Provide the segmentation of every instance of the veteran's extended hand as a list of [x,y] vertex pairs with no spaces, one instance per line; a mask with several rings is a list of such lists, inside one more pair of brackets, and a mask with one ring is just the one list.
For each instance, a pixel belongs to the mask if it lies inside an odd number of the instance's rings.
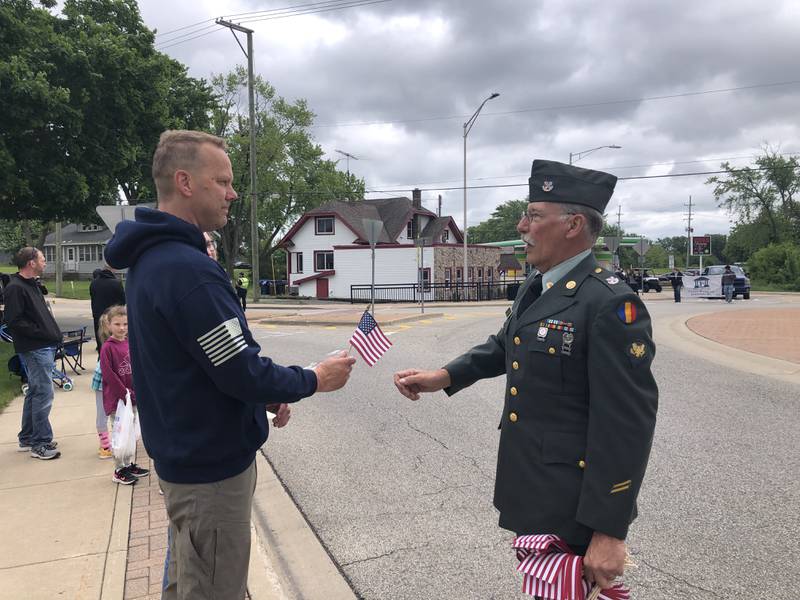
[[394,382],[400,393],[412,400],[418,400],[420,393],[437,391],[447,387],[451,384],[450,374],[444,369],[422,371],[415,369],[408,369],[394,373]]
[[348,380],[353,366],[356,361],[355,357],[349,357],[346,352],[342,351],[336,356],[331,357],[323,361],[314,367],[317,378],[317,393],[322,392],[329,392],[337,390],[343,387]]

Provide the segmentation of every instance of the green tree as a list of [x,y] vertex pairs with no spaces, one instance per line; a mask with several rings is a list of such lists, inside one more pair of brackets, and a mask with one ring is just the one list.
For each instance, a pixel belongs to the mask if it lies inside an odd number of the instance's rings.
[[779,244],[772,244],[755,252],[748,262],[748,267],[755,282],[779,287],[783,289],[794,291],[800,291],[800,249],[797,245],[790,242]]
[[[302,214],[334,198],[362,198],[364,194],[364,181],[337,170],[335,161],[323,160],[323,151],[308,132],[315,116],[303,99],[291,103],[277,95],[275,89],[260,77],[255,80],[256,104],[256,144],[258,197],[259,265],[266,265],[275,251],[281,234]],[[240,65],[228,74],[212,76],[212,83],[218,106],[212,111],[211,132],[226,138],[234,171],[235,184],[240,200],[232,205],[228,223],[221,231],[221,256],[228,272],[232,274],[233,264],[241,254],[249,254],[250,208],[250,135],[246,95],[247,71]]]
[[154,34],[144,26],[135,0],[66,0],[60,17],[45,10],[56,3],[44,2],[45,8],[36,7],[28,0],[8,0],[0,3],[0,104],[8,109],[0,123],[0,200],[12,216],[25,219],[86,221],[94,218],[94,205],[113,202],[121,189],[130,201],[154,196],[149,165],[159,134],[166,128],[206,126],[213,98],[206,83],[187,76],[185,67],[153,49]]
[[737,220],[737,224],[749,224],[760,220],[768,225],[768,243],[777,243],[787,240],[800,241],[800,207],[795,196],[800,188],[800,164],[797,157],[785,157],[765,146],[763,155],[756,159],[754,167],[734,168],[727,162],[721,163],[721,167],[726,173],[723,177],[713,176],[705,183],[715,186],[713,192],[720,206],[726,208]]
[[468,242],[473,243],[483,243],[503,241],[520,237],[516,227],[520,219],[521,214],[528,208],[528,200],[510,200],[496,207],[490,218],[473,227],[468,227]]

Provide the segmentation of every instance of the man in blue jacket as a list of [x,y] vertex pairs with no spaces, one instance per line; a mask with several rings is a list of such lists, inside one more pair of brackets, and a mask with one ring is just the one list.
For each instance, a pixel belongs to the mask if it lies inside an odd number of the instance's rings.
[[244,598],[250,547],[250,516],[256,479],[255,454],[268,437],[265,405],[277,413],[274,425],[280,427],[289,420],[288,404],[317,393],[337,390],[346,384],[355,359],[343,356],[327,359],[312,369],[284,367],[261,355],[224,269],[207,256],[203,233],[225,226],[230,205],[236,198],[231,164],[222,139],[199,131],[164,131],[153,158],[153,177],[157,189],[159,210],[137,208],[135,221],[120,222],[104,254],[108,263],[117,269],[128,268],[127,291],[131,360],[144,444],[160,477],[170,524],[170,561],[164,599]]

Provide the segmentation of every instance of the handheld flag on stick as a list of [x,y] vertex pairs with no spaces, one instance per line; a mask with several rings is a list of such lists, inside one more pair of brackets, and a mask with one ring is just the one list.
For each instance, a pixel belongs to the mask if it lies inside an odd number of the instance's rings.
[[363,314],[350,340],[350,344],[357,350],[364,360],[369,366],[373,366],[380,358],[392,345],[388,338],[385,336],[372,315],[367,309]]

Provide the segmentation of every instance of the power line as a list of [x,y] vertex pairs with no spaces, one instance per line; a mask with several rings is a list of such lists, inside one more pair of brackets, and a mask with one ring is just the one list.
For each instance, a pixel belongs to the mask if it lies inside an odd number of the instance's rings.
[[[231,16],[254,15],[253,17],[238,20],[239,23],[248,23],[307,15],[389,2],[394,0],[328,0],[328,1],[270,10],[241,13]],[[160,50],[167,48],[209,35],[217,30],[204,33],[199,33],[207,29],[217,27],[216,23],[192,30],[167,40],[162,40]],[[202,21],[192,25],[174,30],[171,33],[201,25],[208,21]]]
[[[616,171],[622,169],[645,168],[650,168],[659,166],[682,165],[711,162],[757,158],[762,155],[740,155],[742,156],[722,157],[681,161],[673,161],[645,164],[609,167],[598,169],[602,171],[607,170]],[[426,182],[420,182],[409,184],[402,183],[384,184],[375,184],[375,187],[385,187],[392,188],[409,189],[423,185],[436,185],[461,182],[462,178],[457,180],[450,180]],[[482,181],[494,179],[504,179],[522,177],[526,177],[528,173],[499,176],[490,176],[471,178],[470,181]],[[785,152],[776,154],[780,156],[796,156],[798,152]],[[457,189],[464,189],[460,185]]]
[[[720,174],[726,174],[750,171],[762,171],[767,169],[762,167],[751,167],[746,169],[742,169],[722,170],[654,175],[619,177],[617,181],[656,179],[678,177],[685,177]],[[526,187],[530,184],[526,182],[524,183],[502,184],[467,186],[467,189],[494,189],[520,187]],[[450,191],[463,190],[465,186],[455,186],[451,187],[441,187],[419,188],[421,192],[442,191]],[[398,193],[407,192],[409,187],[388,190],[366,189],[365,193]]]
[[[487,116],[496,116],[534,112],[542,112],[558,110],[567,110],[652,101],[704,95],[726,93],[730,92],[771,87],[786,86],[800,84],[800,80],[784,81],[710,90],[687,92],[669,95],[653,96],[630,99],[621,99],[598,102],[564,105],[557,105],[541,107],[536,107],[507,111],[487,112],[482,115]],[[326,127],[349,127],[423,122],[447,120],[462,120],[470,115],[456,115],[440,116],[411,119],[363,122],[346,122],[312,125],[311,127],[321,128]]]

